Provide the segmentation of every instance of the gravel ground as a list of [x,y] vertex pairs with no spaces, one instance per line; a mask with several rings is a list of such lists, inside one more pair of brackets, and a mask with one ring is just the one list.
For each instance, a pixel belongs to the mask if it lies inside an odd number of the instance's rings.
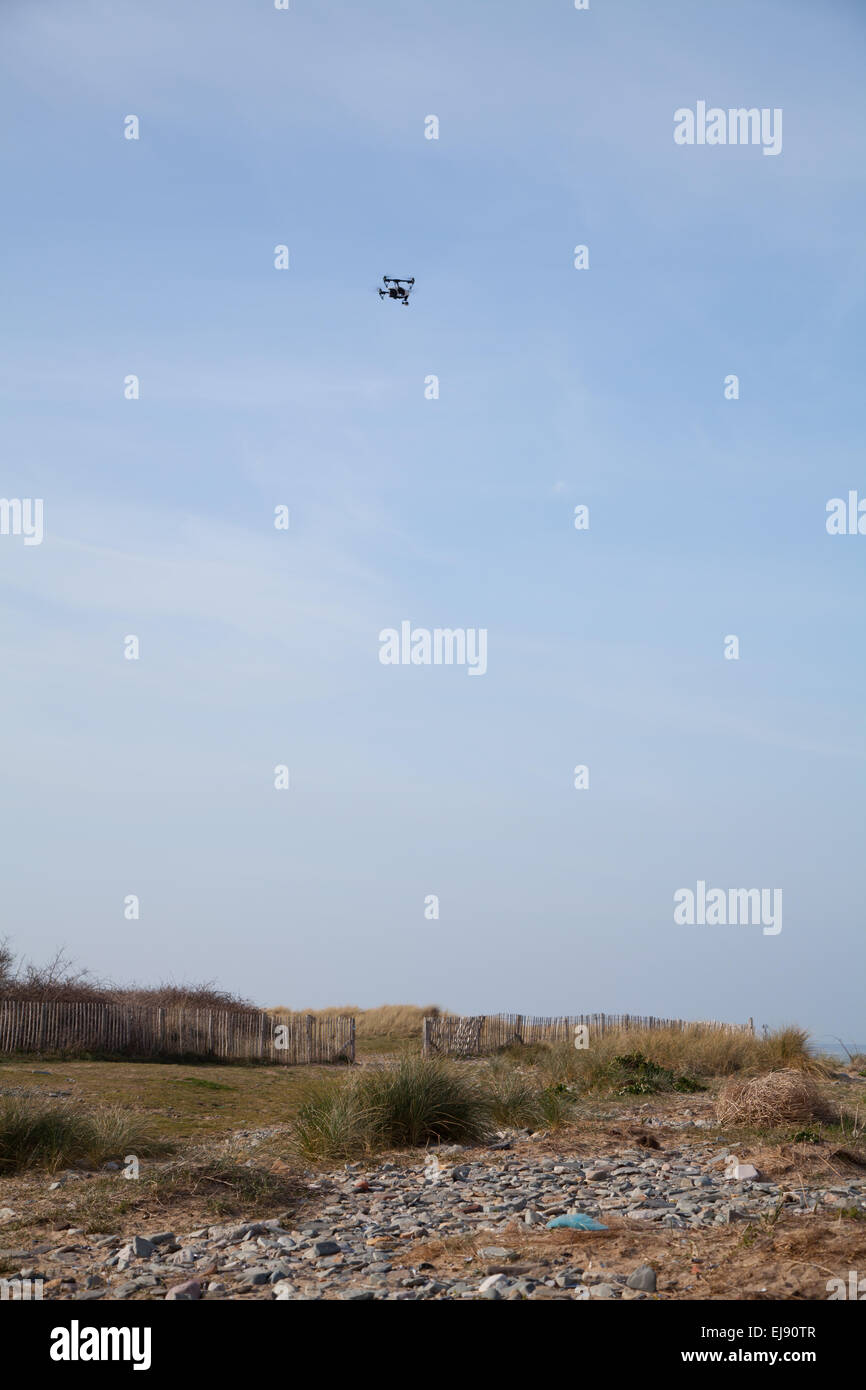
[[[551,1136],[508,1135],[489,1149],[441,1148],[422,1161],[348,1164],[333,1172],[306,1173],[303,1212],[291,1220],[240,1221],[179,1232],[145,1229],[120,1235],[87,1235],[75,1229],[21,1249],[1,1250],[7,1277],[43,1278],[46,1299],[402,1299],[642,1298],[665,1295],[654,1269],[634,1259],[600,1269],[581,1257],[581,1236],[568,1233],[569,1244],[526,1253],[527,1237],[544,1233],[551,1218],[578,1211],[615,1230],[639,1237],[651,1229],[699,1233],[783,1216],[805,1219],[854,1209],[866,1215],[866,1178],[818,1187],[729,1178],[732,1154],[700,1136],[654,1152],[652,1137],[599,1158],[587,1153],[550,1153]],[[425,1246],[450,1253],[446,1259],[424,1258]]]

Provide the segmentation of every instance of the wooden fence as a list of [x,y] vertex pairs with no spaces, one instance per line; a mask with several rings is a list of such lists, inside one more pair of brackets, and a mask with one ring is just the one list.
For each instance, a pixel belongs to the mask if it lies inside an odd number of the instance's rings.
[[542,1042],[573,1042],[575,1028],[580,1025],[588,1027],[590,1039],[615,1029],[674,1029],[680,1031],[701,1030],[754,1033],[752,1021],[742,1025],[713,1022],[695,1023],[677,1019],[667,1019],[649,1016],[589,1014],[561,1017],[509,1015],[462,1017],[450,1016],[428,1017],[423,1020],[422,1051],[426,1055],[474,1056],[515,1043],[528,1044]]
[[355,1018],[345,1016],[274,1018],[264,1012],[152,1007],[109,1003],[37,1002],[0,1000],[0,1053],[94,1054],[146,1059],[177,1056],[276,1063],[325,1063],[355,1060]]

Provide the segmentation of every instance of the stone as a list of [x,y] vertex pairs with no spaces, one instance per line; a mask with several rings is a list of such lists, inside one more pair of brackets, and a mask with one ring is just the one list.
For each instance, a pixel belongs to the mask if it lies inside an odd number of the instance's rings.
[[313,1254],[316,1258],[324,1258],[340,1254],[341,1253],[340,1246],[336,1241],[327,1239],[315,1241],[312,1248]]
[[479,1292],[485,1293],[486,1291],[494,1288],[499,1284],[506,1282],[504,1274],[500,1273],[496,1273],[490,1275],[482,1281],[479,1287]]
[[190,1266],[195,1265],[196,1255],[193,1249],[188,1248],[178,1249],[172,1251],[168,1256],[167,1262],[180,1267]]
[[752,1164],[736,1162],[731,1165],[726,1171],[725,1176],[728,1181],[753,1181],[759,1178],[758,1170]]
[[166,1301],[196,1301],[201,1299],[202,1295],[201,1285],[194,1279],[171,1287],[166,1294]]
[[[303,1217],[287,1213],[260,1222],[243,1219],[182,1234],[158,1230],[150,1237],[101,1234],[57,1224],[46,1243],[0,1253],[8,1270],[37,1269],[46,1257],[46,1298],[70,1301],[86,1297],[116,1301],[131,1298],[184,1299],[185,1284],[170,1287],[165,1275],[199,1286],[199,1297],[209,1299],[391,1301],[647,1300],[657,1298],[657,1272],[647,1265],[617,1274],[607,1267],[586,1270],[573,1264],[576,1252],[565,1246],[519,1253],[504,1244],[507,1234],[532,1234],[549,1219],[584,1205],[599,1220],[608,1213],[632,1230],[633,1255],[638,1255],[640,1223],[648,1221],[657,1229],[717,1229],[776,1210],[783,1188],[733,1173],[749,1167],[727,1151],[715,1152],[705,1139],[685,1139],[656,1157],[621,1135],[617,1157],[589,1160],[550,1152],[536,1156],[524,1133],[514,1133],[512,1152],[499,1154],[443,1148],[466,1175],[453,1184],[444,1165],[439,1183],[425,1182],[417,1164],[360,1165],[304,1175],[308,1195]],[[795,1219],[816,1206],[866,1208],[866,1178],[838,1182],[834,1187],[817,1184],[788,1198]],[[475,1256],[461,1264],[464,1275],[413,1252],[414,1243],[456,1238]],[[582,1203],[577,1196],[591,1177],[593,1185]],[[82,1171],[52,1175],[81,1181]]]
[[639,1290],[649,1292],[656,1292],[657,1278],[655,1270],[647,1265],[642,1265],[636,1269],[627,1277],[627,1287],[633,1290]]

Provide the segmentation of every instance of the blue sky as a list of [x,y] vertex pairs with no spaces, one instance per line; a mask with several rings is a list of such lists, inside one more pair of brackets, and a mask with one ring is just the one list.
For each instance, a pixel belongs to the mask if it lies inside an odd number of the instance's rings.
[[[265,1004],[436,1002],[458,1011],[615,1012],[791,1022],[863,1042],[864,538],[826,535],[826,501],[866,487],[862,448],[866,15],[859,5],[612,3],[370,3],[171,0],[11,4],[1,14],[4,193],[3,496],[44,498],[43,545],[0,535],[3,645],[3,929],[36,960],[62,946],[98,974],[124,980],[212,978]],[[696,103],[783,109],[783,151],[675,146],[673,112]],[[415,625],[488,629],[488,671],[380,665],[378,633],[407,619]],[[712,886],[782,888],[784,928],[675,926],[672,894],[702,879]],[[384,273],[417,277],[409,311],[374,293]],[[290,766],[290,791],[274,791],[273,766]],[[141,638],[140,661],[123,660],[127,633]],[[590,790],[573,789],[575,764],[590,766]],[[272,527],[277,504],[291,507],[289,532]],[[290,246],[290,270],[274,270],[275,245]],[[590,269],[573,269],[574,245],[589,246]],[[740,637],[740,661],[722,657],[728,633]],[[140,376],[140,400],[123,399],[127,374]],[[440,896],[439,921],[424,919],[425,895]],[[724,400],[727,374],[740,376],[740,400]],[[126,922],[122,901],[134,892],[142,916]],[[572,527],[579,503],[590,506],[590,530]],[[123,138],[126,115],[139,116],[140,140]],[[439,141],[423,138],[427,115],[439,116]],[[424,399],[427,375],[440,377],[440,399]]]

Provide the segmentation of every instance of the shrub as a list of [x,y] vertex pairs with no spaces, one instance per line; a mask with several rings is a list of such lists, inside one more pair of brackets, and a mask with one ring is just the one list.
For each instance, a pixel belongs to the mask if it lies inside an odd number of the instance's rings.
[[626,1083],[619,1088],[619,1094],[654,1094],[669,1090],[691,1093],[707,1090],[704,1085],[685,1075],[675,1075],[671,1069],[663,1067],[647,1058],[641,1053],[633,1053],[614,1057],[613,1063],[627,1078]]

